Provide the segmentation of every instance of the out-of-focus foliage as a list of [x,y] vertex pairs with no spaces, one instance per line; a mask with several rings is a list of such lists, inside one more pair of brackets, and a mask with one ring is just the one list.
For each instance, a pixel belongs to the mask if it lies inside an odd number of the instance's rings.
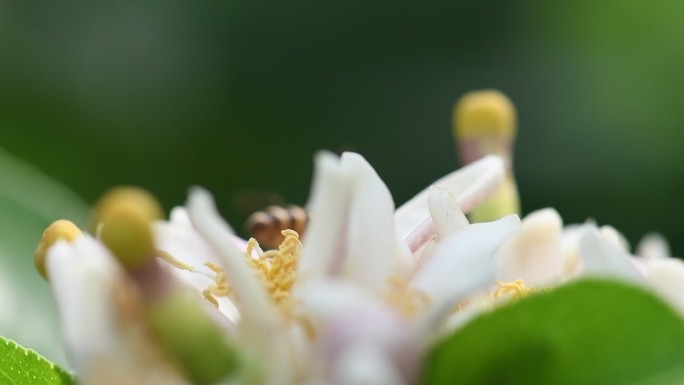
[[502,384],[545,384],[574,385],[605,384],[654,385],[681,384],[684,374],[681,357],[684,352],[684,323],[679,316],[657,298],[639,288],[612,281],[585,280],[566,285],[546,293],[534,294],[527,298],[476,319],[437,345],[432,351],[424,369],[423,384]]
[[61,363],[65,361],[58,330],[59,324],[48,286],[36,272],[33,260],[33,253],[44,230],[54,218],[72,218],[81,225],[85,222],[88,210],[86,205],[70,191],[29,165],[13,158],[0,149],[0,173],[2,180],[0,189],[0,336],[13,339],[25,346],[36,350],[50,359]]
[[674,244],[675,253],[681,253],[684,181],[683,123],[684,69],[684,3],[672,0],[650,4],[623,0],[557,2],[533,1],[296,1],[201,2],[144,0],[65,2],[0,0],[0,145],[62,181],[90,202],[110,186],[123,183],[138,184],[155,191],[167,207],[183,202],[188,185],[202,183],[217,194],[222,210],[237,225],[255,205],[234,204],[252,190],[275,191],[293,203],[303,203],[308,193],[312,153],[321,148],[359,151],[373,163],[401,203],[425,185],[457,166],[448,126],[453,102],[467,90],[490,87],[504,90],[518,105],[520,131],[516,155],[516,168],[524,211],[554,205],[570,223],[591,217],[622,229],[633,243],[648,230],[662,231]]

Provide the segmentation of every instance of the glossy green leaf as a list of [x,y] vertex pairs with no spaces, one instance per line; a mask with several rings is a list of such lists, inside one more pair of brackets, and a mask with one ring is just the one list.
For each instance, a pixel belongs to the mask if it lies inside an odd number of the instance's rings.
[[426,385],[459,384],[533,385],[538,384],[570,385],[595,384],[664,385],[681,383],[684,378],[684,321],[671,309],[651,294],[639,288],[612,281],[584,280],[543,293],[537,294],[479,317],[437,345],[431,353],[427,362],[422,383]]
[[35,352],[17,345],[14,341],[4,339],[0,337],[0,383],[8,385],[65,385],[75,383],[71,375]]
[[44,229],[53,221],[60,218],[68,218],[82,223],[87,217],[87,206],[77,197],[63,186],[29,165],[11,156],[0,149],[0,305],[0,334],[39,352],[55,362],[65,363],[59,332],[59,323],[47,283],[42,280],[33,266],[33,253]]

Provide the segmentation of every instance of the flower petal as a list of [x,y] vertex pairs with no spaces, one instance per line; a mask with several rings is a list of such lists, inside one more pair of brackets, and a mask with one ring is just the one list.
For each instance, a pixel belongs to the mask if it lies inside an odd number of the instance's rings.
[[504,242],[516,234],[520,229],[520,219],[515,215],[510,215],[494,222],[473,224],[448,237],[438,244],[433,254],[423,267],[415,276],[412,282],[413,287],[428,295],[431,301],[429,309],[421,316],[418,326],[422,333],[430,335],[452,310],[459,300],[478,289],[483,288],[492,283],[495,275],[495,266],[493,262],[493,256],[497,248]]
[[646,259],[658,259],[669,258],[671,255],[670,249],[668,243],[662,235],[655,233],[650,233],[643,238],[638,245],[636,253],[639,257]]
[[146,328],[141,304],[133,285],[106,249],[91,237],[85,235],[71,244],[61,241],[56,242],[48,252],[47,265],[53,291],[61,317],[66,341],[72,359],[80,378],[80,384],[186,384],[174,366],[169,364]]
[[631,260],[630,256],[618,248],[612,241],[605,238],[600,234],[598,229],[594,225],[586,224],[581,238],[579,250],[581,255],[584,267],[583,274],[590,275],[612,277],[621,279],[635,283],[640,283],[644,281],[644,277],[639,271]]
[[465,215],[459,207],[457,198],[453,192],[438,186],[433,186],[429,188],[428,203],[430,215],[434,224],[438,239],[443,239],[466,227],[469,223]]
[[322,152],[315,156],[315,170],[310,200],[307,208],[310,215],[310,221],[303,242],[303,252],[299,265],[300,279],[340,272],[341,260],[346,253],[346,238],[344,234],[346,230],[350,187],[347,174],[342,168],[338,157],[332,153]]
[[[456,198],[460,209],[466,213],[484,201],[495,192],[497,187],[503,180],[505,174],[504,161],[498,156],[490,155],[468,165],[438,180],[434,184],[452,192]],[[401,238],[406,238],[419,225],[430,217],[428,198],[430,189],[425,189],[396,210],[394,219],[397,231]]]
[[[166,260],[162,260],[164,265],[169,267],[172,273],[197,291],[199,296],[206,289],[215,284],[215,273],[205,265],[208,261],[219,266],[220,260],[212,247],[201,237],[190,223],[178,222],[172,214],[172,222],[159,221],[154,224],[155,235],[155,246],[191,268],[191,270],[171,267]],[[233,323],[238,323],[240,316],[235,305],[230,298],[223,296],[215,296],[219,311],[223,314]],[[177,208],[171,212],[179,213]],[[181,212],[185,213],[184,208]]]
[[653,258],[645,261],[645,266],[647,279],[654,291],[657,293],[684,317],[684,261],[672,258]]
[[399,378],[410,378],[415,375],[419,356],[415,336],[407,332],[406,320],[393,309],[352,282],[345,280],[318,279],[305,282],[305,289],[298,301],[298,312],[306,316],[317,337],[316,349],[312,358],[321,366],[323,372],[333,372],[334,383],[346,384],[357,376],[346,377],[351,366],[362,365],[349,356],[350,352],[356,344],[362,343],[372,347],[388,366],[369,370],[379,376],[384,376],[388,370]]
[[397,368],[387,353],[377,345],[364,341],[358,341],[345,347],[337,359],[336,364],[332,371],[333,384],[338,385],[401,385],[406,383],[402,378]]
[[398,249],[393,219],[394,205],[390,192],[375,171],[362,156],[354,153],[344,153],[341,160],[343,170],[351,179],[351,195],[347,225],[347,253],[343,263],[342,274],[346,277],[372,291],[380,290],[387,282],[388,277],[395,272],[397,261],[396,257]]
[[499,279],[505,281],[524,280],[528,285],[537,286],[555,282],[561,277],[565,262],[561,254],[562,219],[554,209],[543,209],[529,214],[523,219],[521,232],[507,242],[497,251],[496,258],[499,271],[497,275]]
[[294,375],[293,358],[284,333],[284,323],[274,304],[267,295],[265,287],[250,268],[242,251],[238,249],[232,241],[230,228],[217,212],[212,197],[206,190],[196,187],[191,190],[187,205],[192,222],[199,232],[216,251],[227,276],[235,291],[242,320],[239,326],[248,345],[254,349],[260,360],[266,367],[268,384],[289,384]]

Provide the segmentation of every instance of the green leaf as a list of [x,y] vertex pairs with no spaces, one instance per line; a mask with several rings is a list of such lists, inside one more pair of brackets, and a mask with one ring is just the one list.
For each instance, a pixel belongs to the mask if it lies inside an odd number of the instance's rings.
[[540,384],[569,385],[596,384],[663,385],[680,383],[684,377],[684,321],[671,309],[651,294],[639,288],[622,283],[592,279],[576,282],[551,291],[537,294],[479,317],[437,345],[430,354],[426,364],[422,385],[463,384],[473,385],[484,384],[520,384],[531,385]]
[[43,354],[50,359],[61,364],[66,362],[61,346],[58,320],[48,284],[41,279],[33,266],[33,254],[43,230],[55,219],[66,218],[83,223],[87,216],[87,206],[67,188],[43,174],[28,164],[14,158],[0,148],[0,328],[0,335],[10,338]]
[[18,345],[13,341],[5,339],[0,337],[0,383],[8,385],[65,385],[74,383],[74,379],[65,371],[30,349],[26,349]]

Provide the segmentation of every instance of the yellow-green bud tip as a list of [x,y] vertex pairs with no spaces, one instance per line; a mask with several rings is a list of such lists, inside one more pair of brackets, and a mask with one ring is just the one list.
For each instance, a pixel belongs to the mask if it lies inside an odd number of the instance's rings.
[[154,248],[154,238],[151,223],[155,220],[161,218],[163,212],[156,198],[145,190],[135,187],[119,187],[110,191],[99,200],[95,207],[93,218],[93,226],[100,239],[113,253],[125,267],[132,270],[143,265],[153,258]]
[[73,222],[66,220],[57,220],[47,227],[40,240],[34,256],[34,263],[37,270],[45,280],[49,280],[46,268],[46,261],[47,253],[50,247],[59,240],[62,239],[68,242],[72,242],[82,235],[81,231]]
[[494,90],[483,90],[470,92],[464,95],[455,105],[453,116],[453,122],[454,136],[460,140],[483,136],[487,137],[510,138],[512,139],[515,135],[516,127],[516,112],[513,103],[501,92]]

